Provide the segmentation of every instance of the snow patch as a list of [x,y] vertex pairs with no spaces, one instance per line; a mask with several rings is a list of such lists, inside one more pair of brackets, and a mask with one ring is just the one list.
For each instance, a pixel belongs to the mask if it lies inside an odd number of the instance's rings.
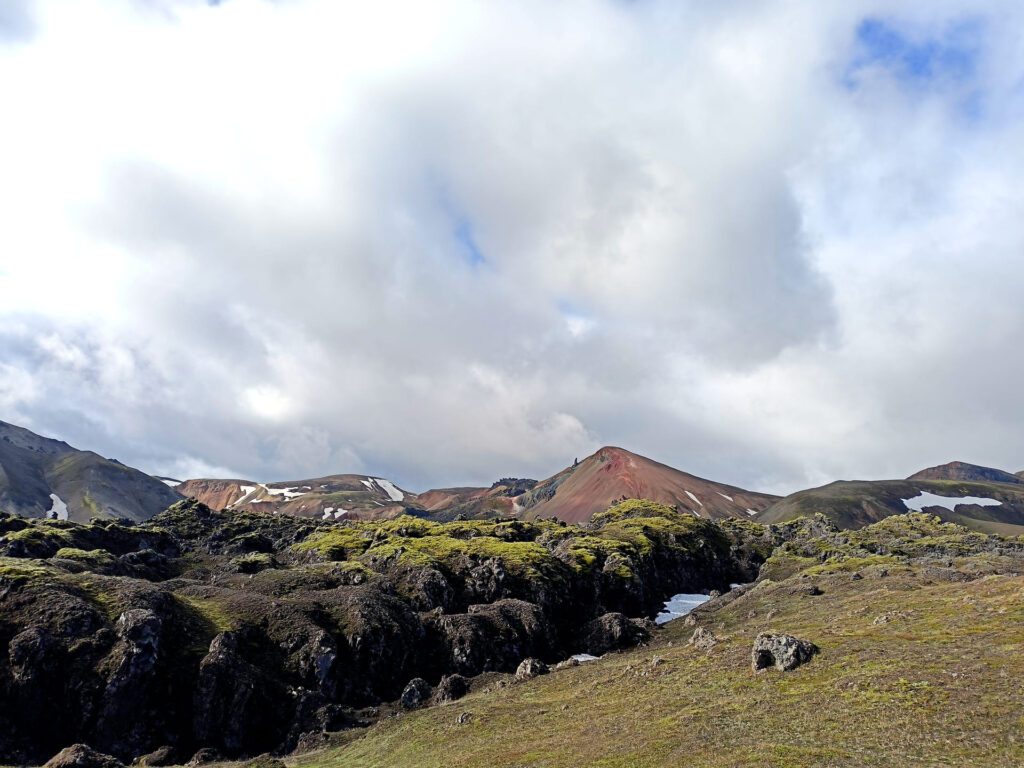
[[687,490],[686,493],[690,498],[701,506],[703,506],[703,503],[691,492]]
[[165,479],[161,478],[162,482],[169,487],[174,488],[181,483],[179,481],[170,479]]
[[396,501],[401,501],[404,499],[404,495],[394,484],[387,480],[378,478],[373,478],[378,485],[385,491],[391,500]]
[[585,653],[575,654],[569,658],[576,660],[580,662],[586,662],[596,660],[598,659],[598,657],[590,654]]
[[758,514],[758,512],[754,510],[748,508],[746,511],[748,515],[753,516]]
[[731,502],[735,501],[734,500],[733,497],[730,496],[720,492],[718,492],[718,496],[719,495]]
[[305,495],[305,491],[294,491],[298,486],[290,488],[270,488],[265,485],[261,486],[271,495],[283,495],[286,499],[290,499]]
[[700,605],[706,602],[710,599],[709,595],[699,594],[680,593],[675,595],[664,603],[664,609],[655,619],[656,624],[663,624],[674,619],[684,616]]
[[339,508],[334,514],[334,519],[338,519],[347,514],[348,510],[343,509]]
[[51,508],[47,513],[47,519],[68,520],[69,518],[67,504],[57,495],[52,493],[49,495],[52,502]]
[[926,507],[939,506],[955,511],[956,506],[964,504],[983,506],[999,506],[1003,503],[994,499],[968,496],[960,497],[945,497],[922,491],[919,496],[902,500],[907,509],[921,511]]
[[255,486],[240,485],[239,487],[243,494],[240,498],[230,504],[229,503],[229,508],[233,507],[241,503],[258,488]]
[[366,486],[370,491],[374,490],[374,485],[372,481],[372,479],[368,480],[361,480],[360,482]]

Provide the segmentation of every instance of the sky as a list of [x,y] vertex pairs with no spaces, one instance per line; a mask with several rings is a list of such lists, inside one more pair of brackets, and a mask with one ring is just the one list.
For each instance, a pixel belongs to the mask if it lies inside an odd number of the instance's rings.
[[899,477],[953,459],[1024,470],[1024,216],[1024,5],[1014,2],[574,0],[380,0],[374,3],[299,0],[3,0],[0,13],[0,418],[164,476],[286,480],[349,472],[387,477],[406,489],[489,483],[502,476],[546,477],[604,445],[618,445],[704,477],[780,494],[838,479]]

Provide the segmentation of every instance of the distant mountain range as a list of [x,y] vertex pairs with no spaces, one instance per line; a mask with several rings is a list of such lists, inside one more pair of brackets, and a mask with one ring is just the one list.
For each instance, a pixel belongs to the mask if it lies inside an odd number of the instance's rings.
[[905,480],[841,481],[781,497],[746,490],[695,476],[617,447],[605,447],[546,479],[502,478],[488,487],[437,488],[417,495],[382,477],[348,474],[272,483],[241,479],[188,479],[157,478],[92,453],[0,421],[0,509],[26,517],[52,517],[85,522],[94,517],[145,520],[185,497],[192,497],[215,509],[258,511],[332,521],[390,519],[405,514],[432,519],[515,517],[527,519],[550,518],[581,524],[623,499],[646,498],[707,519],[742,518],[773,524],[820,512],[842,528],[857,528],[909,509],[921,509],[980,531],[1024,535],[1024,474],[956,461],[917,472]]
[[460,514],[470,518],[513,516],[530,518],[553,517],[569,522],[584,522],[622,499],[647,498],[705,518],[752,517],[769,506],[779,498],[701,479],[617,447],[606,447],[541,482],[526,479],[506,478],[486,487],[436,489],[417,494],[402,490],[386,479],[351,474],[269,484],[246,480],[188,480],[174,489],[214,508],[244,509],[280,512],[321,519],[373,519],[393,517],[406,512],[439,520],[451,519]]

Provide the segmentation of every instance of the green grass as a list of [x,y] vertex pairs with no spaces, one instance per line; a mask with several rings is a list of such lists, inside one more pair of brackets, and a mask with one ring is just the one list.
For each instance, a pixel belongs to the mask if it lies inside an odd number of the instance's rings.
[[[1016,766],[1024,763],[1024,686],[1024,577],[992,576],[964,584],[928,583],[911,573],[852,581],[846,572],[814,577],[825,595],[793,597],[792,589],[799,577],[757,589],[711,617],[710,629],[725,639],[708,655],[685,645],[691,630],[680,620],[669,625],[650,648],[614,655],[522,684],[476,692],[457,702],[382,721],[345,746],[288,759],[293,768],[400,766],[631,766],[854,766],[961,765]],[[750,647],[757,632],[770,628],[786,631],[815,641],[822,650],[810,663],[789,674],[751,672]],[[455,723],[461,712],[472,713],[467,724]],[[874,623],[882,614],[892,614],[890,622]]]

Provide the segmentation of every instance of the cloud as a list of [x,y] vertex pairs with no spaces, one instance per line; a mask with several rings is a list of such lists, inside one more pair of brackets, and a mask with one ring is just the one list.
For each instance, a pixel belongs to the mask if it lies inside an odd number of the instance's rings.
[[40,0],[24,10],[35,21],[32,40],[0,52],[0,96],[15,119],[0,122],[0,203],[7,222],[0,235],[0,416],[173,477],[206,470],[271,480],[349,471],[373,472],[414,490],[519,475],[545,476],[604,443],[617,443],[705,476],[779,491],[841,476],[896,475],[954,457],[1008,466],[1024,461],[1013,381],[1019,367],[1011,350],[1022,329],[1019,210],[1021,57],[1011,33],[1021,14],[1012,4],[940,2],[920,8],[870,1],[833,5],[573,2],[337,4],[326,0],[138,3]]

